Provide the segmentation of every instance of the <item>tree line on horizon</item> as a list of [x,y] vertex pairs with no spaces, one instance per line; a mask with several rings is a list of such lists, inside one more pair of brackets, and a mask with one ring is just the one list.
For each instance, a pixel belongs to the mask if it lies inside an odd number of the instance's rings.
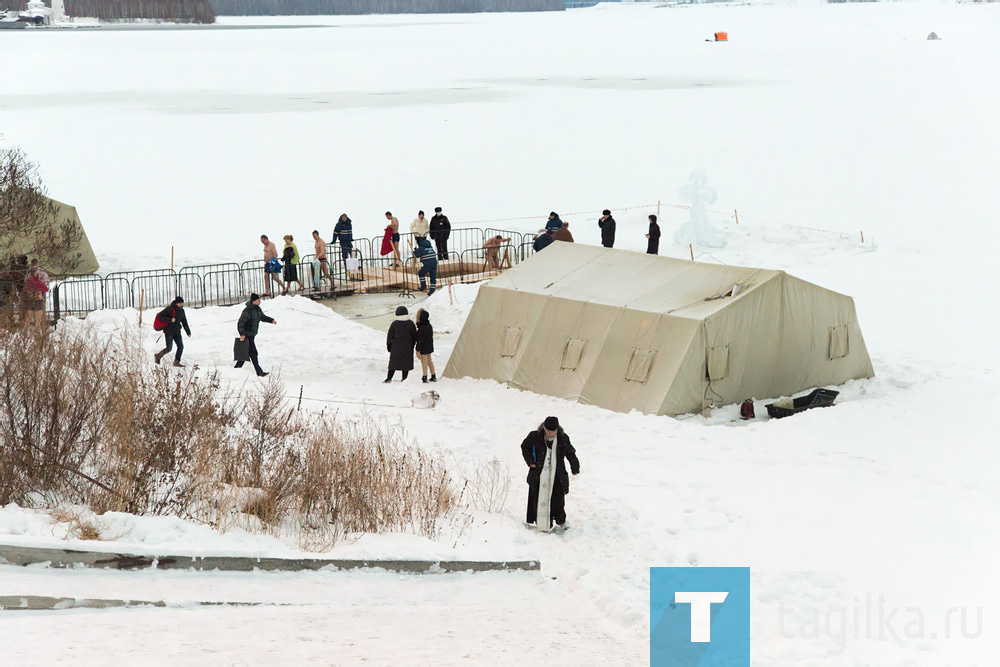
[[[564,0],[65,0],[66,15],[73,17],[92,17],[107,21],[149,19],[197,23],[214,23],[217,15],[234,16],[331,15],[455,13],[553,11],[565,10]],[[24,11],[27,0],[7,0],[5,6],[12,11]]]
[[210,0],[212,7],[217,15],[237,16],[326,15],[391,14],[509,12],[544,11],[561,11],[565,9],[564,0]]
[[[91,17],[107,21],[145,19],[158,19],[170,21],[198,23],[215,23],[215,14],[209,0],[65,0],[65,13],[71,17]],[[22,11],[26,9],[26,0],[8,0],[2,4],[12,11]]]

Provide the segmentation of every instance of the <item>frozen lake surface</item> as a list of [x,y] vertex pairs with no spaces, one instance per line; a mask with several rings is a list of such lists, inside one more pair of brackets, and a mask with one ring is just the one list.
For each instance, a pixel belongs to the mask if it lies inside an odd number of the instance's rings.
[[[328,239],[337,216],[348,211],[360,236],[380,235],[389,209],[407,226],[418,210],[443,206],[454,223],[502,219],[490,225],[533,232],[551,209],[564,213],[578,242],[598,243],[597,212],[612,207],[619,222],[617,247],[645,249],[646,216],[663,203],[661,253],[684,258],[689,250],[666,243],[687,216],[677,191],[699,167],[720,194],[710,216],[729,244],[698,259],[778,269],[854,297],[877,377],[842,387],[838,406],[780,421],[740,423],[733,405],[707,419],[618,414],[470,380],[441,381],[442,402],[433,412],[407,409],[418,385],[383,385],[385,336],[302,299],[281,297],[264,305],[283,327],[261,346],[266,365],[311,399],[369,401],[377,415],[400,420],[422,445],[439,447],[469,466],[497,457],[509,465],[513,489],[508,510],[477,523],[455,548],[540,558],[542,574],[405,580],[376,575],[290,579],[152,573],[0,572],[0,594],[130,594],[186,602],[202,594],[274,602],[302,599],[311,606],[2,614],[0,657],[18,663],[151,661],[194,664],[317,662],[543,664],[642,664],[648,652],[648,568],[652,565],[751,566],[754,665],[987,665],[998,655],[993,589],[998,499],[994,412],[1000,354],[991,337],[998,320],[990,293],[1000,236],[995,202],[1000,160],[1000,91],[996,84],[998,5],[926,3],[803,4],[661,8],[621,5],[550,14],[226,19],[228,26],[328,25],[310,30],[9,31],[0,41],[10,63],[0,94],[1,139],[39,161],[52,196],[77,206],[104,270],[166,267],[174,245],[179,265],[259,257],[259,234],[295,234],[300,249],[314,227]],[[546,414],[560,415],[585,467],[567,502],[573,530],[556,539],[522,529],[523,464],[516,445]],[[928,622],[924,634],[890,641],[808,634],[809,614],[835,612],[884,592],[891,606],[920,608]],[[184,358],[237,383],[246,377],[225,365],[239,309],[209,308],[188,313],[195,332]],[[476,291],[462,286],[451,303],[443,290],[426,302],[438,333],[436,363],[443,369]],[[985,631],[978,639],[935,637],[949,608],[985,606]],[[102,337],[139,319],[133,310],[91,316]],[[360,543],[447,553],[453,543],[365,542]],[[549,618],[558,626],[527,654],[522,643]],[[0,531],[23,534],[21,512],[10,509]],[[728,44],[705,41],[719,29],[730,33]]]

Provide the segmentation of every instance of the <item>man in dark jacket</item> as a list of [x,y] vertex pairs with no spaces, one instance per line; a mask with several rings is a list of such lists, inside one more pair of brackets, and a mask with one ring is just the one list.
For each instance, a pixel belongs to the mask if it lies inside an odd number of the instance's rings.
[[605,209],[599,219],[598,223],[601,230],[601,237],[602,245],[607,248],[613,248],[615,240],[616,223],[609,210]]
[[178,367],[185,367],[181,362],[184,346],[181,331],[182,327],[187,336],[191,337],[191,331],[189,327],[184,309],[184,299],[178,295],[168,306],[158,313],[155,319],[167,324],[162,330],[165,337],[166,347],[154,355],[155,364],[159,364],[162,358],[170,352],[175,343],[176,351],[173,366]]
[[[529,469],[527,477],[529,488],[526,521],[530,525],[540,521],[539,530],[550,531],[553,521],[558,526],[565,528],[566,517],[565,506],[565,498],[569,490],[569,479],[565,462],[569,461],[572,474],[577,475],[580,471],[580,464],[569,437],[561,427],[557,418],[550,415],[536,430],[529,433],[522,443],[521,448],[523,458]],[[551,496],[547,507],[546,498],[539,498],[542,486],[550,488]]]
[[447,216],[443,214],[441,207],[435,207],[435,215],[430,219],[429,232],[431,237],[435,242],[437,249],[437,255],[439,260],[444,261],[448,259],[448,240],[450,236],[451,228],[450,222]]
[[[263,313],[260,307],[261,298],[258,294],[252,293],[237,323],[238,333],[241,341],[249,340],[249,356],[257,375],[261,378],[269,374],[263,371],[259,364],[258,357],[258,351],[255,344],[255,338],[258,332],[260,322],[266,322],[276,325],[277,321]],[[234,368],[241,368],[245,361],[237,361]]]
[[402,382],[407,379],[409,371],[413,369],[414,363],[414,349],[416,344],[417,334],[416,324],[409,318],[407,307],[400,306],[395,311],[396,319],[391,324],[387,333],[387,350],[390,354],[388,373],[384,383],[390,383],[396,370],[402,371]]
[[352,222],[346,213],[342,213],[335,226],[331,243],[339,243],[340,245],[342,259],[346,260],[350,256],[353,249],[353,237]]
[[432,295],[436,289],[438,260],[435,254],[434,248],[431,247],[430,241],[421,237],[413,251],[413,255],[421,260],[421,267],[418,273],[421,292],[427,288],[425,276],[429,276],[430,282],[430,288],[428,292],[428,296]]
[[554,211],[549,213],[549,217],[546,223],[545,228],[549,233],[554,234],[558,230],[562,228],[563,224],[558,214]]
[[533,249],[535,252],[539,252],[550,245],[554,239],[552,233],[545,231],[541,231],[536,237],[533,243]]

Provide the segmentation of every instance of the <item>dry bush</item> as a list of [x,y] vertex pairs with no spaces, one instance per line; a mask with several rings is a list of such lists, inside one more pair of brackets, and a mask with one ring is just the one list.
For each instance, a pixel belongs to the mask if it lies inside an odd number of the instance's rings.
[[101,540],[103,531],[101,526],[96,522],[85,518],[84,513],[76,509],[64,507],[57,507],[50,513],[54,521],[58,524],[65,524],[68,529],[67,538],[71,537],[83,540]]
[[169,514],[202,521],[223,530],[233,526],[298,539],[304,548],[325,549],[349,533],[407,531],[435,538],[444,522],[454,524],[464,511],[463,498],[441,460],[406,442],[402,430],[366,416],[350,422],[329,414],[308,415],[293,409],[284,396],[285,386],[273,377],[259,394],[253,385],[238,393],[225,389],[216,374],[151,365],[134,330],[99,339],[89,330],[59,328],[56,332],[15,329],[0,334],[0,502],[53,507],[63,504],[86,505],[96,512],[119,511],[134,514]]
[[0,332],[0,458],[4,463],[0,473],[0,505],[12,502],[24,503],[30,492],[57,492],[70,502],[85,502],[91,489],[104,485],[90,474],[91,465],[107,434],[105,416],[113,402],[114,387],[119,377],[106,343],[102,344],[89,340],[83,335],[51,336],[47,330],[21,328]]
[[494,458],[483,465],[476,468],[468,483],[470,503],[477,510],[490,513],[500,513],[504,511],[508,502],[511,479],[509,467],[506,463],[496,458]]
[[431,456],[417,447],[406,443],[403,432],[366,415],[353,421],[322,420],[312,432],[305,451],[304,475],[298,496],[301,500],[300,515],[304,534],[312,533],[319,541],[324,534],[334,538],[345,533],[403,531],[411,528],[428,537],[437,537],[441,520],[463,511],[460,493],[455,490],[452,478],[440,459]]

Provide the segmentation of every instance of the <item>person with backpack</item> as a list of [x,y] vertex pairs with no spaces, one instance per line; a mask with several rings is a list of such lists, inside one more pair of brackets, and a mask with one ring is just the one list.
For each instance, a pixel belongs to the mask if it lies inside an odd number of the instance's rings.
[[556,417],[550,416],[523,440],[521,447],[522,456],[528,468],[527,482],[529,486],[526,524],[536,524],[540,530],[549,531],[553,523],[561,529],[566,529],[565,497],[569,490],[569,477],[566,470],[567,460],[573,475],[580,474],[580,464],[574,447]]
[[613,248],[615,240],[616,222],[612,216],[610,210],[604,208],[601,218],[599,218],[598,223],[601,230],[601,237],[602,245],[606,248]]
[[429,276],[430,280],[430,288],[427,295],[430,296],[436,291],[438,259],[435,252],[429,240],[421,237],[413,251],[413,255],[421,260],[421,267],[418,273],[421,291],[427,289],[425,276]]
[[387,350],[390,356],[387,376],[383,383],[390,383],[396,370],[402,371],[402,382],[407,379],[409,371],[413,369],[414,363],[414,349],[416,344],[417,332],[415,324],[409,317],[408,311],[405,306],[399,306],[395,312],[395,319],[391,324],[387,333]]
[[[259,366],[258,351],[255,344],[255,338],[258,333],[260,322],[266,322],[277,326],[277,321],[263,313],[260,307],[261,298],[258,294],[252,293],[241,314],[237,324],[240,341],[249,340],[249,356],[258,377],[263,377],[269,375]],[[244,361],[236,361],[235,368],[240,368],[244,365]]]
[[[422,382],[424,383],[437,381],[435,368],[431,356],[434,351],[433,340],[433,328],[429,321],[429,312],[422,308],[417,311],[416,320],[416,343],[415,347],[417,356],[420,360],[422,369]],[[428,369],[430,370],[430,378],[428,381]]]
[[161,331],[165,338],[166,348],[154,354],[155,363],[159,364],[162,358],[169,353],[176,343],[176,349],[175,358],[173,363],[174,367],[185,367],[181,362],[184,346],[181,334],[181,328],[190,338],[191,332],[184,309],[184,299],[178,295],[168,306],[158,313],[154,320],[154,330]]

